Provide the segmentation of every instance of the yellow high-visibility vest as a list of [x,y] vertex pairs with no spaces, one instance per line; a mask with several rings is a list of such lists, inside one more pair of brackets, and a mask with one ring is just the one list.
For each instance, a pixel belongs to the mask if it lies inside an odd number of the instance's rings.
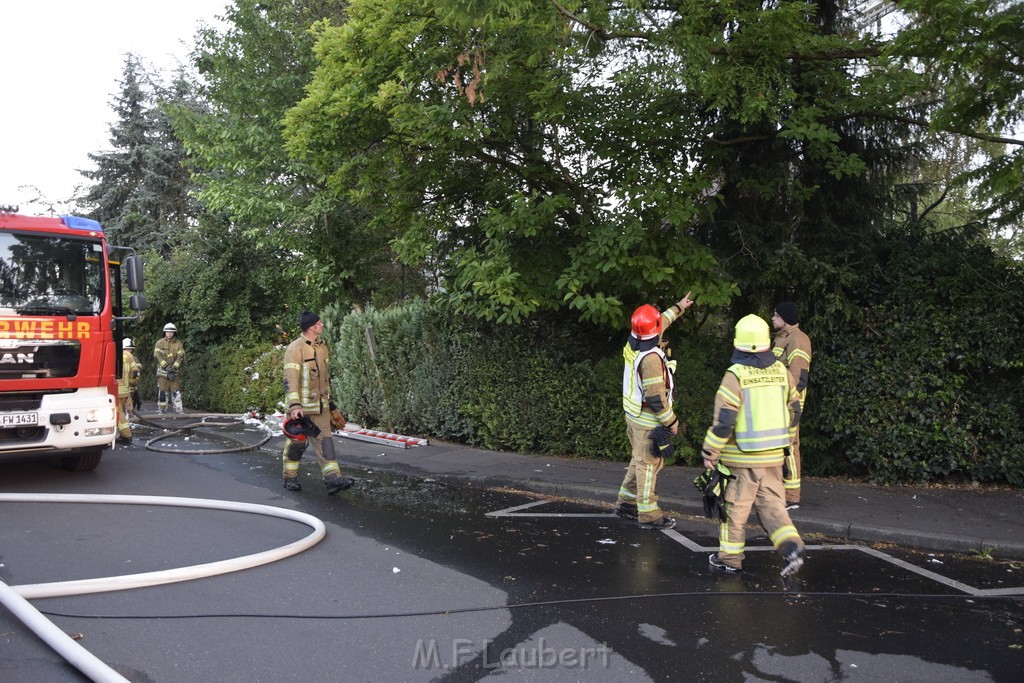
[[753,453],[783,448],[790,445],[788,398],[790,389],[788,371],[780,361],[766,368],[758,368],[737,364],[728,368],[741,382],[742,402],[735,430],[736,445],[740,451]]

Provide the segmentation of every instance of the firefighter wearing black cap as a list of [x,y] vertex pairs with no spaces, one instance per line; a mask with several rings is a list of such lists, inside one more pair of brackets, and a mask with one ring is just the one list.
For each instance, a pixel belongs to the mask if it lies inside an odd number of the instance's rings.
[[701,448],[705,467],[715,469],[720,459],[734,478],[724,490],[725,520],[720,523],[720,550],[708,556],[712,568],[728,572],[740,572],[745,554],[745,526],[752,510],[757,513],[774,546],[787,562],[782,576],[791,575],[800,569],[805,559],[804,545],[786,510],[782,473],[784,450],[790,444],[792,432],[799,423],[800,406],[793,376],[770,350],[770,336],[768,323],[756,315],[748,315],[736,323],[732,364],[725,374],[715,397],[713,420]]
[[[792,302],[782,302],[777,305],[772,321],[776,334],[773,344],[773,353],[789,370],[796,379],[796,388],[800,396],[801,409],[805,404],[812,353],[811,339],[799,328],[799,312],[796,304]],[[800,437],[799,426],[796,431],[786,459],[784,470],[784,483],[787,507],[792,510],[799,507],[801,496],[801,478]]]
[[676,520],[665,516],[659,506],[656,491],[657,474],[665,467],[663,454],[670,445],[670,438],[678,433],[678,422],[673,409],[673,375],[676,362],[668,360],[661,346],[662,333],[692,305],[688,292],[679,302],[662,313],[649,303],[638,307],[631,317],[631,333],[624,348],[623,403],[627,432],[631,447],[631,459],[618,493],[616,514],[627,519],[636,519],[640,527],[646,529],[671,529]]
[[290,420],[308,418],[320,432],[315,434],[307,432],[295,439],[287,434],[283,454],[283,475],[285,488],[297,491],[301,489],[297,478],[302,454],[309,443],[312,443],[328,494],[332,495],[352,486],[355,480],[342,476],[336,457],[332,433],[332,427],[344,428],[344,419],[330,401],[329,357],[326,344],[321,338],[324,326],[318,315],[309,311],[302,311],[299,320],[301,335],[286,348],[284,359],[284,383],[285,399]]

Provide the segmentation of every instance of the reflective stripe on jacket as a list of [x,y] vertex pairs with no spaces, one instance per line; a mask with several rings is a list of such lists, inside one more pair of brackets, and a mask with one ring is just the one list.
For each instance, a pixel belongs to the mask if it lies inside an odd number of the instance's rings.
[[736,364],[728,369],[739,378],[742,402],[736,426],[735,439],[737,447],[745,453],[755,453],[790,446],[789,426],[790,422],[787,401],[790,389],[788,372],[781,362],[777,362],[765,369]]
[[122,372],[121,376],[118,380],[118,389],[120,398],[130,395],[132,389],[138,385],[138,380],[137,373],[141,371],[141,364],[139,364],[130,350],[126,349],[122,351]]
[[328,410],[330,398],[329,375],[329,357],[326,344],[321,340],[312,342],[300,336],[287,347],[284,358],[284,378],[285,400],[289,411],[300,406],[305,414],[319,414]]
[[[673,372],[675,363],[668,361],[664,352],[658,346],[642,351],[634,350],[628,342],[623,349],[624,366],[623,375],[623,407],[627,419],[640,428],[652,429],[662,424],[670,424],[676,420],[672,409],[674,386]],[[661,413],[657,414],[644,402],[645,390],[653,388],[657,391],[664,386],[667,399]],[[657,374],[648,367],[646,376],[642,373],[641,366],[647,356],[657,355]]]
[[157,376],[162,377],[167,377],[167,371],[172,369],[177,370],[181,365],[185,357],[185,350],[182,342],[176,336],[172,338],[163,337],[158,340],[155,346],[153,355],[157,363]]
[[[750,467],[782,466],[785,449],[799,421],[799,399],[792,376],[781,363],[776,362],[763,369],[737,364],[731,366],[724,376],[715,398],[714,419],[706,434],[701,451],[712,459],[720,457],[722,463],[729,466]],[[743,449],[738,445],[737,440],[743,441]]]
[[801,394],[801,400],[806,396],[806,389],[812,357],[812,346],[809,337],[796,325],[790,325],[785,329],[777,332],[773,344],[773,353],[790,371],[792,375],[797,381],[797,388]]

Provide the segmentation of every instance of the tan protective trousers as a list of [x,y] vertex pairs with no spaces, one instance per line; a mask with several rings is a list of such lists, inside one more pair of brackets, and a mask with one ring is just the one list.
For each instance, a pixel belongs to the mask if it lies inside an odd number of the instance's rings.
[[[785,473],[783,479],[786,504],[796,504],[800,503],[801,487],[800,429],[798,425],[792,441],[786,461]],[[801,413],[805,404],[806,394],[806,389],[800,399]]]
[[117,426],[119,434],[122,438],[128,439],[132,439],[132,432],[130,424],[130,414],[133,408],[133,402],[130,394],[119,396],[118,405],[118,413]]
[[801,485],[800,435],[800,430],[798,426],[789,449],[789,454],[786,458],[787,468],[786,466],[787,474],[783,479],[786,505],[800,503]]
[[[307,438],[307,442],[312,444],[323,479],[327,484],[341,477],[341,470],[336,458],[329,413],[314,414],[304,413],[321,431],[317,437]],[[305,449],[305,445],[286,437],[282,461],[284,479],[293,479],[298,476],[301,454]]]
[[760,467],[755,468],[727,465],[736,478],[727,485],[725,494],[727,521],[720,524],[720,549],[718,555],[722,562],[733,567],[740,568],[745,555],[745,527],[751,512],[756,511],[774,547],[781,552],[793,544],[803,547],[803,543],[786,509],[781,466]]
[[660,520],[664,515],[658,505],[658,497],[656,493],[657,476],[664,466],[663,458],[653,455],[652,430],[641,429],[627,422],[627,433],[631,446],[632,456],[619,490],[618,503],[636,504],[639,522],[652,522]]

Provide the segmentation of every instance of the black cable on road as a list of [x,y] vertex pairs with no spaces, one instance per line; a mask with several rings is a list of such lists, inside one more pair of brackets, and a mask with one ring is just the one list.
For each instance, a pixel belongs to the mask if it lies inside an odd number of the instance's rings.
[[412,612],[322,615],[247,613],[227,613],[168,615],[120,615],[80,614],[39,610],[48,616],[84,619],[122,619],[131,620],[154,619],[194,619],[227,618],[323,620],[389,619],[460,614],[516,609],[589,604],[618,601],[675,598],[711,597],[717,598],[754,597],[783,598],[808,597],[891,599],[902,598],[925,599],[951,599],[973,601],[1010,600],[1020,602],[1024,599],[1022,595],[978,596],[961,594],[909,593],[866,593],[829,591],[813,592],[804,591],[784,592],[739,591],[735,592],[706,592],[693,591],[634,595],[627,595],[542,601]]

